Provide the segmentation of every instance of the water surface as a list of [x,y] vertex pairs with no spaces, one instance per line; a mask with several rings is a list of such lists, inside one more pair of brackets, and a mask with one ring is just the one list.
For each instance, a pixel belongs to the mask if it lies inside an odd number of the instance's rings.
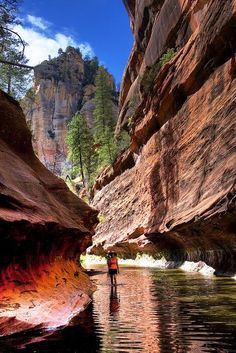
[[51,332],[31,332],[15,335],[7,339],[0,339],[0,352],[84,353],[193,353],[210,352],[221,353],[236,352],[236,283],[234,279],[224,278],[206,277],[197,273],[187,273],[180,270],[165,270],[133,268],[121,268],[117,288],[111,287],[107,276],[105,267],[96,267],[97,272],[90,278],[97,284],[97,290],[94,294],[92,305],[81,315],[73,319],[70,326]]

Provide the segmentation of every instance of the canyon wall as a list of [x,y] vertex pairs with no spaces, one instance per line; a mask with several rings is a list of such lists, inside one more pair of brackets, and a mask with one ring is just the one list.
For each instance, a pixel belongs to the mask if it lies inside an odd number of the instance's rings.
[[34,86],[24,100],[23,107],[25,115],[33,137],[33,147],[35,152],[42,163],[55,174],[60,175],[64,167],[66,167],[66,156],[67,152],[66,141],[67,125],[69,121],[76,112],[78,108],[78,104],[83,98],[83,91],[87,91],[86,99],[89,99],[93,92],[93,87],[89,90],[82,85],[84,74],[84,62],[80,53],[70,47],[66,51],[57,58],[46,61],[35,67],[34,72]]
[[[67,160],[67,147],[66,140],[69,122],[75,113],[79,110],[85,116],[89,127],[92,128],[94,120],[93,115],[95,107],[94,101],[95,89],[94,81],[96,72],[95,68],[98,62],[92,63],[92,67],[88,64],[94,59],[88,60],[83,59],[79,50],[69,46],[64,53],[61,53],[58,57],[43,62],[34,68],[34,85],[29,91],[23,101],[22,106],[33,137],[33,147],[35,152],[42,163],[55,174],[61,176],[64,170],[70,169],[70,164]],[[114,115],[117,121],[117,105],[114,99],[113,109]],[[113,87],[115,82],[111,74],[109,84]]]
[[26,125],[25,118],[19,104],[4,93],[0,92],[0,195],[0,236],[1,240],[0,255],[0,335],[6,335],[33,327],[56,327],[66,324],[72,315],[83,310],[90,301],[92,286],[90,281],[80,266],[79,256],[91,243],[92,234],[97,223],[97,212],[71,193],[64,182],[48,171],[34,155],[31,142],[31,135]]
[[124,156],[100,178],[95,186],[96,192],[93,205],[100,210],[102,221],[94,238],[94,244],[90,251],[96,254],[103,254],[108,249],[115,249],[121,256],[134,257],[139,252],[145,252],[157,257],[163,254],[177,265],[186,260],[195,261],[202,260],[216,269],[216,273],[225,273],[232,274],[236,272],[236,216],[235,205],[236,147],[235,120],[236,108],[236,54],[236,0],[178,0],[152,1],[124,0],[124,2],[130,16],[132,29],[134,36],[134,45],[123,78],[120,100],[120,113],[117,126],[117,131],[123,128],[129,130],[131,137],[130,149],[126,153],[130,161]]

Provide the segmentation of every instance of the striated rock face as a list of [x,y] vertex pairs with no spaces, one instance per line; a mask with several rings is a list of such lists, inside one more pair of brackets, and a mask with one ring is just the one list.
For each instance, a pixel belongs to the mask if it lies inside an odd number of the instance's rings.
[[[89,127],[93,128],[93,113],[95,108],[94,99],[95,91],[94,78],[95,74],[87,62],[83,60],[79,51],[69,46],[65,52],[60,55],[56,58],[46,61],[35,67],[34,72],[34,86],[26,96],[23,101],[22,105],[26,118],[27,122],[30,127],[33,137],[33,147],[35,152],[42,163],[56,175],[62,175],[62,171],[70,166],[66,163],[67,149],[66,139],[68,127],[68,123],[76,112],[79,110],[85,115]],[[117,104],[113,103],[113,107],[115,119],[117,119]],[[111,74],[109,83],[113,88],[114,84],[114,80]]]
[[[135,166],[116,177],[117,172],[108,180],[112,181],[96,194],[93,205],[100,210],[103,216],[103,221],[94,237],[95,245],[91,251],[95,253],[102,253],[111,246],[125,256],[134,256],[138,252],[147,252],[156,256],[159,252],[164,253],[169,259],[180,263],[185,260],[197,261],[202,260],[216,269],[217,273],[223,272],[236,273],[236,213],[235,209],[236,145],[235,122],[236,104],[236,62],[235,51],[236,1],[231,0],[159,1],[127,1],[124,2],[130,14],[135,40],[134,46],[123,79],[120,103],[120,113],[117,129],[129,128],[132,141],[130,149],[134,154]],[[163,58],[171,47],[175,54],[163,63]]]
[[65,324],[73,314],[82,310],[89,303],[92,286],[79,264],[79,256],[91,243],[91,239],[97,220],[97,212],[92,209],[70,192],[64,182],[46,169],[34,155],[31,143],[31,135],[26,125],[24,116],[17,102],[2,92],[0,92],[0,166],[0,236],[1,240],[0,255],[1,270],[0,275],[0,335],[7,335],[33,326],[46,327],[54,327]]

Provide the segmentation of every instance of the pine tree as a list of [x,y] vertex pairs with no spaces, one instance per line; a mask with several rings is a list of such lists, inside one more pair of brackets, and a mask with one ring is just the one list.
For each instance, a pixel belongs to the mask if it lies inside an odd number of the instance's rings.
[[9,65],[7,62],[14,64],[19,64],[24,66],[28,61],[24,55],[24,50],[26,43],[22,39],[12,28],[12,27],[20,22],[17,19],[18,8],[20,1],[18,0],[0,0],[0,88],[9,94],[10,94],[16,98],[18,98],[24,94],[27,88],[29,75],[29,69],[24,67],[20,67],[16,65]]
[[67,141],[69,152],[68,158],[73,162],[74,170],[78,170],[82,178],[83,184],[87,189],[90,189],[95,178],[101,171],[104,167],[113,163],[118,153],[125,148],[126,148],[129,143],[129,137],[127,133],[123,132],[115,138],[114,134],[116,121],[113,112],[114,88],[114,82],[113,77],[109,74],[105,68],[100,66],[97,71],[96,79],[95,80],[96,88],[94,101],[95,105],[94,116],[94,128],[90,129],[87,124],[86,119],[80,112],[77,112],[71,121],[69,125]]
[[[26,68],[15,66],[0,63],[0,88],[7,93],[19,100],[25,93],[27,91],[30,80],[30,75],[29,77],[30,69]],[[23,64],[27,64],[28,60],[24,56],[22,57],[15,49],[10,49],[3,55],[0,54],[0,58],[2,58],[10,62]]]
[[67,141],[69,149],[68,157],[78,169],[81,175],[84,187],[90,187],[93,180],[95,169],[96,171],[96,154],[94,150],[94,142],[92,132],[88,127],[85,117],[81,114],[78,111],[74,116],[69,124],[69,128],[68,132]]
[[84,76],[83,85],[85,86],[89,84],[94,84],[97,72],[99,65],[98,58],[96,57],[91,58],[87,56],[84,59]]
[[95,83],[96,87],[95,98],[95,109],[94,113],[95,119],[95,141],[98,146],[98,164],[100,168],[101,168],[108,164],[112,164],[114,160],[116,153],[116,149],[117,147],[114,139],[114,135],[115,123],[112,110],[112,102],[113,82],[110,76],[107,71],[104,67],[100,66],[97,72]]
[[13,25],[20,23],[17,19],[18,12],[18,8],[21,1],[19,0],[0,0],[0,50],[1,52],[5,52],[9,49],[8,48],[10,42],[14,42],[14,46],[18,44],[18,46],[22,45],[24,46],[23,42],[21,38],[17,33],[12,30]]

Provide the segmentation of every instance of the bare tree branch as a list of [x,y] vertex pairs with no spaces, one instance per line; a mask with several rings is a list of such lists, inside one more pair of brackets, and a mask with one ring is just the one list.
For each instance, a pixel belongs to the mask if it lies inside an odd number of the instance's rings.
[[9,61],[0,59],[0,63],[7,64],[9,65],[21,67],[30,69],[34,69],[34,67],[32,66],[27,65],[18,63],[14,63]]

